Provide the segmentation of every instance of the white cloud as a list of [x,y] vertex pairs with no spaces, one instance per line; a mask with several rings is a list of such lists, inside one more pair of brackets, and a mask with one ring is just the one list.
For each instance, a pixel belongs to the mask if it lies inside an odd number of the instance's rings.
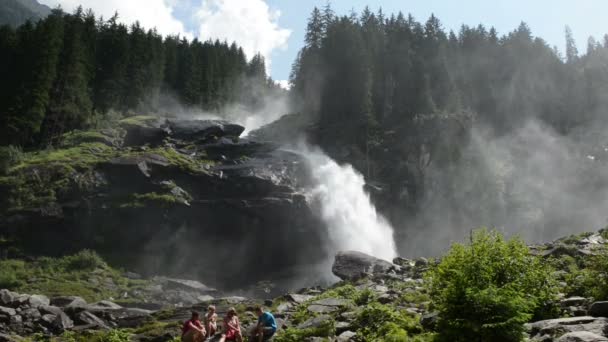
[[285,90],[289,90],[291,87],[291,83],[290,85],[289,80],[276,80],[275,83]]
[[204,40],[211,38],[230,41],[236,41],[243,49],[249,59],[258,52],[265,57],[268,70],[271,63],[271,53],[276,49],[286,49],[288,39],[291,34],[291,30],[279,27],[278,20],[282,12],[276,10],[271,10],[264,0],[202,0],[201,7],[195,15],[200,22],[199,36]]
[[176,0],[73,0],[40,0],[41,3],[54,7],[61,5],[64,11],[71,12],[80,5],[86,9],[91,8],[97,16],[102,16],[107,19],[113,16],[115,12],[119,12],[119,21],[129,24],[139,21],[142,26],[149,29],[156,28],[158,32],[164,35],[173,34],[179,34],[191,38],[192,34],[186,31],[184,23],[174,17],[173,12],[176,4]]
[[[200,40],[215,39],[226,40],[230,43],[234,41],[243,48],[249,59],[259,52],[265,57],[268,71],[270,70],[272,52],[278,49],[286,49],[291,30],[279,26],[278,21],[281,14],[280,10],[272,10],[264,0],[38,0],[52,7],[59,5],[67,12],[71,12],[81,4],[85,9],[91,8],[99,16],[103,16],[106,20],[118,12],[120,21],[127,24],[131,24],[138,20],[146,28],[156,28],[162,35],[175,34],[180,34],[190,39],[198,35]],[[192,17],[176,17],[174,13],[179,8],[181,14],[186,7],[190,12]],[[186,27],[199,31],[192,34]]]

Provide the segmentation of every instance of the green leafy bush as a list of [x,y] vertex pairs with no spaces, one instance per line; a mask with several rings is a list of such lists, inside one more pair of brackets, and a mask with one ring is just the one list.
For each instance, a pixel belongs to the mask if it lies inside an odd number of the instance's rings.
[[406,311],[401,310],[399,311],[391,306],[378,303],[372,303],[358,313],[355,322],[357,329],[357,338],[363,341],[408,341],[409,334],[416,334],[423,331],[417,320],[409,315]]
[[124,331],[118,330],[111,330],[111,331],[101,338],[100,342],[129,342],[131,341],[130,336],[132,336],[128,333]]
[[93,270],[99,268],[104,268],[107,266],[105,262],[96,252],[89,250],[83,250],[74,255],[62,257],[62,261],[66,270],[71,271],[78,271]]
[[329,337],[335,335],[335,322],[332,320],[328,320],[321,323],[320,327],[305,329],[289,328],[277,334],[273,341],[280,342],[299,342],[303,340],[308,337]]
[[24,157],[21,148],[14,146],[11,145],[7,146],[0,146],[0,173],[6,173],[10,167],[17,164],[21,162]]
[[558,313],[555,303],[556,287],[551,275],[551,268],[530,253],[528,248],[522,240],[516,238],[506,241],[500,233],[483,229],[475,232],[469,245],[455,244],[438,265],[431,268],[426,275],[426,281],[432,301],[433,308],[439,312],[438,330],[441,340],[450,341],[522,341],[523,324],[534,318],[544,318]]
[[577,272],[570,274],[567,279],[569,294],[574,295],[580,295],[588,297],[592,297],[597,300],[608,300],[608,251],[604,249],[598,254],[587,258],[583,269]]

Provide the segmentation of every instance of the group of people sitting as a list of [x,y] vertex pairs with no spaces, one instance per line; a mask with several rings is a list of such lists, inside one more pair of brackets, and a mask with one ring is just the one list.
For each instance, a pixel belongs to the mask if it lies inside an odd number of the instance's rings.
[[[187,342],[202,342],[215,336],[217,332],[217,321],[216,306],[210,305],[201,323],[199,312],[193,312],[190,320],[185,322],[182,331],[182,341]],[[265,312],[262,307],[256,307],[254,311],[258,318],[258,322],[251,332],[249,341],[258,342],[268,341],[276,332],[277,328],[276,320],[270,312]],[[220,342],[232,341],[239,342],[243,342],[243,337],[240,322],[238,318],[236,310],[230,307],[223,321],[223,327],[221,334]]]

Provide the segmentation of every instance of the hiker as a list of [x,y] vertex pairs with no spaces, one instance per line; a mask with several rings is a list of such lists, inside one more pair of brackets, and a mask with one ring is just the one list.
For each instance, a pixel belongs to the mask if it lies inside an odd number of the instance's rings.
[[203,342],[205,338],[206,332],[199,319],[199,313],[194,311],[192,314],[191,319],[185,322],[182,329],[182,341],[187,342]]
[[207,313],[204,318],[205,328],[207,332],[205,338],[210,338],[214,336],[217,330],[217,320],[216,307],[212,305],[210,305],[207,310]]
[[258,322],[252,333],[250,341],[255,341],[260,342],[267,341],[272,338],[275,333],[276,333],[277,327],[276,321],[273,315],[269,312],[264,312],[263,307],[256,307],[254,312],[258,317]]
[[220,342],[231,341],[241,342],[243,341],[240,324],[235,308],[230,308],[227,313],[226,317],[224,319],[223,323],[224,327]]

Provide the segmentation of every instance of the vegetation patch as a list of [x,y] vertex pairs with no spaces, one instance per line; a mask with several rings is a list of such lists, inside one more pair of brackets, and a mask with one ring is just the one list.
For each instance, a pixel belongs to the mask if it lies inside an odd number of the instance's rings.
[[134,280],[123,277],[121,272],[111,267],[99,256],[94,252],[85,250],[74,255],[57,258],[41,257],[29,262],[14,259],[0,260],[0,288],[4,288],[21,293],[42,294],[49,296],[80,296],[90,302],[112,298],[119,298],[122,293],[137,293],[133,290],[139,289],[147,285],[147,280]]
[[432,308],[439,312],[438,330],[442,341],[471,341],[476,340],[499,341],[520,341],[524,330],[523,325],[533,318],[539,319],[550,318],[558,313],[555,303],[557,289],[552,277],[552,269],[535,256],[531,255],[527,246],[522,240],[516,238],[506,241],[500,233],[493,231],[482,230],[475,232],[469,245],[455,244],[438,265],[431,268],[426,275],[426,281],[432,301]]

